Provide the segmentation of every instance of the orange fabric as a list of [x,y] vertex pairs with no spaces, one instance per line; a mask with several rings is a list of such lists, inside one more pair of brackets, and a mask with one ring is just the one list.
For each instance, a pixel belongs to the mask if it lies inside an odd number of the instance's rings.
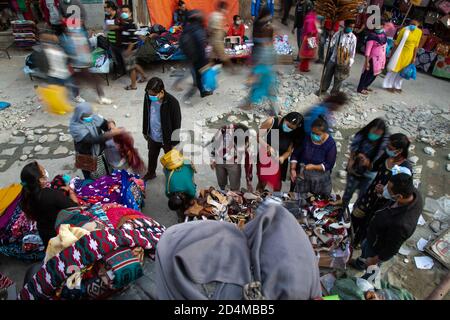
[[[152,25],[155,24],[159,24],[168,29],[173,23],[173,14],[177,7],[178,0],[147,0],[148,9]],[[220,0],[185,0],[187,10],[191,10],[195,9],[203,11],[207,20],[209,18],[209,14],[215,11],[217,4]],[[233,21],[233,16],[238,14],[239,8],[239,0],[225,0],[228,4],[228,13],[227,18],[226,31]]]

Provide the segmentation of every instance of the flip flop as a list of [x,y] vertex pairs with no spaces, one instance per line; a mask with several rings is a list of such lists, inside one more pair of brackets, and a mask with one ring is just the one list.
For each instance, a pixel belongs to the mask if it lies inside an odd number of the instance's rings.
[[137,81],[139,83],[144,83],[148,81],[148,78],[142,78]]
[[137,90],[137,87],[134,88],[130,85],[129,85],[124,88],[124,89],[128,91],[131,90]]

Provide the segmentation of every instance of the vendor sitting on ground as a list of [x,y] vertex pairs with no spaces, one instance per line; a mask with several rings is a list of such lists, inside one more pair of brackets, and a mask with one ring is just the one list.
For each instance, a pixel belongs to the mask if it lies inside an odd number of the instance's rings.
[[252,173],[253,167],[250,161],[249,148],[249,139],[247,135],[249,128],[241,124],[231,124],[224,126],[218,130],[212,141],[213,147],[211,153],[211,169],[215,170],[218,183],[221,190],[225,190],[228,180],[231,191],[240,191],[241,183],[242,164],[244,164],[245,170],[247,191],[252,192]]
[[175,11],[173,15],[173,24],[176,26],[182,26],[186,23],[187,17],[187,11],[186,6],[184,1],[180,0],[178,3],[178,9],[176,10]]
[[[21,208],[29,219],[37,222],[37,229],[45,247],[47,247],[48,241],[57,235],[54,227],[59,211],[67,208],[79,206],[76,194],[68,187],[60,187],[63,191],[53,189],[49,187],[49,175],[46,169],[35,161],[26,165],[21,172],[21,183],[23,187],[21,204]],[[63,192],[65,191],[69,194],[67,195]]]
[[308,193],[322,196],[328,198],[331,194],[332,188],[331,173],[336,161],[337,150],[335,141],[328,132],[328,124],[321,116],[313,122],[311,129],[311,134],[306,136],[304,141],[299,147],[295,149],[291,157],[291,178],[292,182],[297,181],[297,191],[300,195],[301,199],[306,199]]
[[407,168],[399,168],[399,173],[392,175],[388,183],[384,188],[383,195],[389,202],[384,208],[376,212],[368,227],[367,236],[361,245],[362,253],[360,257],[350,263],[357,270],[363,270],[372,265],[376,265],[389,260],[398,253],[401,246],[415,231],[419,217],[423,209],[423,204],[420,192],[414,187],[412,176]]
[[173,149],[160,159],[162,164],[163,164],[165,177],[165,195],[169,198],[168,205],[170,209],[177,212],[178,218],[178,222],[184,222],[184,212],[189,206],[190,200],[196,197],[196,185],[194,182],[194,177],[195,169],[192,163],[188,160],[184,159],[181,153],[177,149]]
[[245,35],[245,27],[240,16],[239,15],[235,15],[233,18],[233,24],[230,26],[228,31],[227,34],[228,37],[233,36],[239,36],[241,39],[241,43],[243,43],[246,39],[247,38]]

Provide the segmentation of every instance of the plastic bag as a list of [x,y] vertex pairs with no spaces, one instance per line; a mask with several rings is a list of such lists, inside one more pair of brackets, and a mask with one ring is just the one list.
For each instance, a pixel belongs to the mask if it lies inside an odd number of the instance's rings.
[[416,74],[417,72],[415,64],[410,64],[401,71],[400,74],[401,77],[407,80],[414,79],[412,80],[416,80]]
[[50,85],[46,87],[38,87],[36,90],[38,96],[48,108],[48,112],[59,115],[63,115],[73,111],[73,107],[69,102],[66,88],[62,86],[54,85]]
[[216,66],[210,68],[205,71],[202,75],[202,82],[203,86],[206,91],[213,91],[217,89],[217,76],[219,72],[220,67],[216,65]]

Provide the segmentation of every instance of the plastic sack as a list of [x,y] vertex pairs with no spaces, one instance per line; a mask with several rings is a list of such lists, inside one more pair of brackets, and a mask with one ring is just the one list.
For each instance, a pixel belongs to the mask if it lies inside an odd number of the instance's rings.
[[407,80],[414,79],[412,80],[416,80],[416,74],[417,72],[415,64],[410,64],[401,71],[400,74],[401,77]]
[[217,89],[217,76],[219,72],[219,68],[217,65],[215,66],[207,69],[202,75],[202,82],[203,86],[206,91],[213,91]]
[[48,112],[59,115],[63,115],[73,111],[73,106],[69,103],[67,91],[65,87],[56,85],[50,85],[46,87],[41,87],[39,86],[36,90],[38,96],[43,102],[46,106],[48,110]]

